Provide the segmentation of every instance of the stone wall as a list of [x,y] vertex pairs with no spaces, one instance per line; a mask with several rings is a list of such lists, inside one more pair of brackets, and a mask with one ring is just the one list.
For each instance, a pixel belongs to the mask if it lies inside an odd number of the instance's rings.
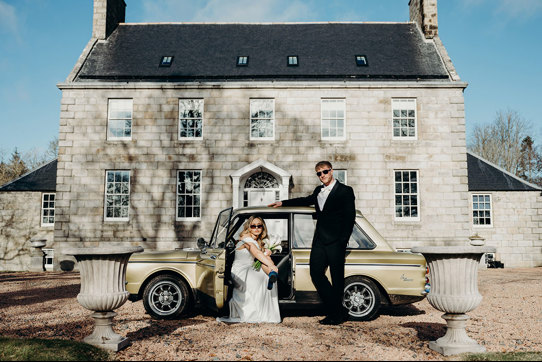
[[[290,197],[309,194],[319,184],[312,167],[320,160],[330,160],[336,169],[348,169],[348,184],[354,187],[357,199],[356,205],[385,237],[397,247],[462,243],[469,237],[469,227],[463,86],[411,83],[399,86],[395,83],[384,84],[358,83],[347,87],[344,83],[328,85],[290,84],[219,85],[186,87],[158,83],[120,86],[64,85],[61,108],[56,206],[55,245],[90,246],[118,243],[143,246],[147,249],[164,249],[181,246],[182,242],[194,242],[199,235],[209,239],[218,212],[232,205],[232,173],[261,158],[292,174]],[[176,169],[199,169],[203,171],[202,220],[197,222],[175,221]],[[131,170],[131,196],[130,222],[104,222],[104,194],[105,170]],[[420,174],[421,219],[416,222],[401,222],[394,219],[394,169],[417,169]],[[417,99],[418,123],[418,139],[410,141],[392,140],[391,97],[412,97]],[[249,98],[275,98],[275,141],[249,141]],[[106,141],[108,98],[133,98],[132,141]],[[204,98],[203,141],[178,141],[178,98]],[[321,98],[346,98],[346,141],[321,141]]]
[[0,192],[0,271],[19,271],[28,270],[31,248],[29,240],[33,238],[46,239],[48,240],[45,248],[52,248],[54,231],[53,227],[41,227],[41,204],[42,192]]
[[[486,239],[486,245],[497,247],[496,259],[504,263],[506,267],[529,267],[542,266],[542,198],[539,191],[522,191],[520,192],[470,192],[470,200],[473,194],[490,194],[492,198],[492,209],[493,213],[492,226],[473,226],[471,221],[471,233],[476,233]],[[470,208],[472,216],[472,202],[469,202]]]

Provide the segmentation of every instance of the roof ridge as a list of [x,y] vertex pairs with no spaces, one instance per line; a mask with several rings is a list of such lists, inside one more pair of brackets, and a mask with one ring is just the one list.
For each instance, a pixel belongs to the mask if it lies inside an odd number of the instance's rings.
[[539,186],[531,183],[517,176],[497,165],[474,153],[470,151],[467,151],[467,153],[474,157],[475,157],[493,167],[519,181],[539,191],[542,191],[542,188]]

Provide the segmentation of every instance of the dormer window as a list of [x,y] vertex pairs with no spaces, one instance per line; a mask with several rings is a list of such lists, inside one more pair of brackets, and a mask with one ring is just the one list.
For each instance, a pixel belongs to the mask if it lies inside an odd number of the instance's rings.
[[247,66],[248,64],[248,56],[238,56],[237,59],[237,66]]
[[172,63],[174,57],[172,56],[163,56],[162,58],[159,66],[162,67],[170,67]]
[[287,65],[290,66],[298,66],[298,56],[288,56],[287,58],[288,62]]
[[356,55],[355,57],[357,66],[366,66],[368,65],[367,58],[365,55]]

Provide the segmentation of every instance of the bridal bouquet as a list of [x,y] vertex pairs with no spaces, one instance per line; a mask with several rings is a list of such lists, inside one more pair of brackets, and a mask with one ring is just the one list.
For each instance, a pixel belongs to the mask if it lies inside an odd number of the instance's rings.
[[[263,240],[264,244],[264,249],[269,249],[272,253],[273,254],[282,252],[282,249],[280,237],[275,235],[270,235],[269,237]],[[259,260],[255,259],[253,266],[254,270],[258,270],[260,269],[262,264]]]

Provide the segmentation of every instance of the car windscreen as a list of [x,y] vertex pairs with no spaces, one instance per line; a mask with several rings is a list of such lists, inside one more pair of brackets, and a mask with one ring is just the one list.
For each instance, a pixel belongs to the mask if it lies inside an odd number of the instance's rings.
[[[274,214],[262,214],[258,215],[264,222],[267,228],[268,237],[272,240],[280,240],[283,250],[281,254],[285,253],[289,250],[288,241],[288,222],[289,214]],[[245,223],[251,215],[244,214],[242,215],[237,215],[232,222],[232,229],[233,237],[236,242],[242,238],[240,236],[243,231]]]
[[[293,248],[311,248],[316,224],[316,219],[313,214],[294,214],[293,237]],[[371,250],[377,246],[363,231],[358,224],[354,224],[353,231],[348,244],[347,248],[352,249]]]

